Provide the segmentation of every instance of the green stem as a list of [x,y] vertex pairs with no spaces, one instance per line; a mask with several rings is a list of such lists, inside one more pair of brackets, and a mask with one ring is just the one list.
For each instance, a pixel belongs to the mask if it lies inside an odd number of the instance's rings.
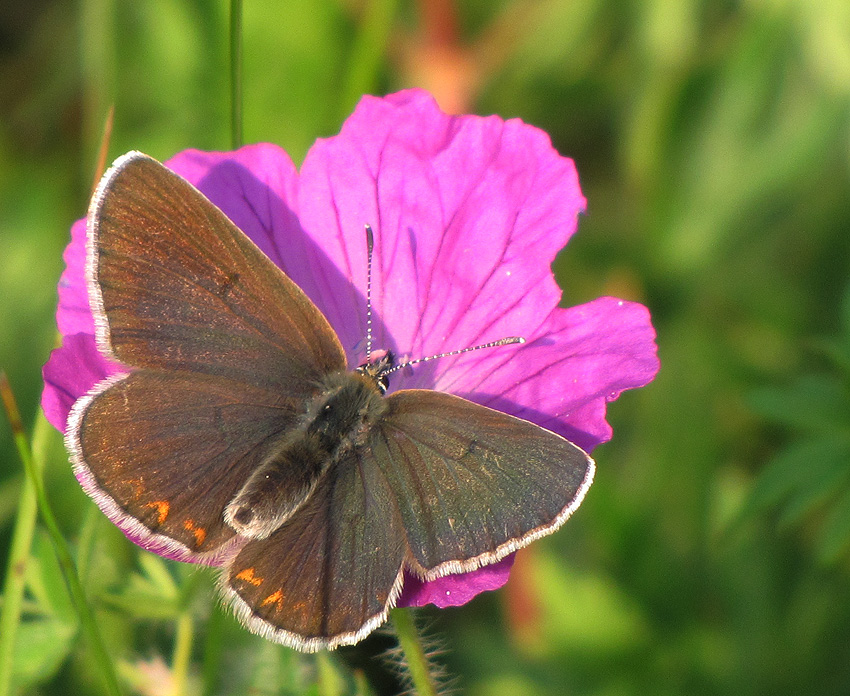
[[[83,629],[105,682],[106,692],[112,696],[119,696],[121,692],[115,670],[107,652],[95,618],[86,598],[70,552],[52,511],[44,489],[40,470],[34,461],[29,445],[24,436],[20,416],[14,396],[4,374],[0,372],[0,392],[15,434],[15,442],[36,500],[41,517],[52,543],[72,600]],[[37,434],[46,426],[46,419],[40,411],[36,423]],[[44,449],[39,441],[40,451]]]
[[364,671],[360,669],[354,670],[355,696],[373,696],[373,692]]
[[319,696],[340,696],[342,693],[342,686],[341,681],[335,669],[329,653],[324,651],[316,653],[317,675],[317,685]]
[[339,105],[339,120],[346,118],[363,94],[374,92],[378,85],[378,74],[381,62],[386,53],[386,48],[400,0],[372,0],[366,4],[349,61],[349,67],[343,87]]
[[218,603],[214,601],[210,614],[205,626],[205,639],[203,649],[201,677],[202,677],[202,696],[212,696],[216,691],[217,683],[224,643],[224,635],[225,615]]
[[76,547],[76,560],[77,572],[84,586],[86,585],[88,576],[90,559],[94,548],[97,527],[103,518],[100,509],[92,502],[86,506],[86,510],[80,530]]
[[203,575],[193,568],[183,578],[178,598],[179,613],[177,618],[175,642],[172,658],[172,671],[174,679],[174,696],[186,696],[188,680],[191,661],[191,655],[194,637],[194,622],[192,616],[192,605],[198,589],[203,579]]
[[175,644],[172,659],[172,672],[174,680],[174,696],[184,696],[187,692],[187,685],[193,639],[194,625],[190,610],[187,606],[178,614],[176,629]]
[[426,656],[413,620],[412,611],[405,609],[392,609],[390,617],[398,638],[400,647],[405,659],[409,673],[415,692],[419,696],[436,696],[437,692],[435,683],[431,673],[431,667]]
[[[36,493],[31,478],[24,477],[11,542],[11,546],[3,591],[3,604],[0,610],[0,696],[10,695],[15,640],[22,610],[26,573],[37,517]],[[44,468],[46,445],[51,429],[45,418],[39,418],[36,423],[33,439],[34,458],[32,463],[33,469],[39,477]],[[15,442],[19,452],[28,451],[23,427],[18,417],[11,425]],[[11,421],[13,412],[17,415],[17,409],[12,410],[7,406]]]
[[242,51],[243,47],[242,28],[242,0],[231,0],[230,9],[230,60],[231,114],[231,144],[233,149],[237,149],[243,145],[243,99],[242,76]]
[[103,142],[103,130],[104,115],[115,100],[116,29],[114,0],[81,0],[79,6],[78,41],[82,82],[82,110],[84,142],[86,157],[81,160],[86,181],[91,176],[92,168],[89,155],[97,150],[99,142]]

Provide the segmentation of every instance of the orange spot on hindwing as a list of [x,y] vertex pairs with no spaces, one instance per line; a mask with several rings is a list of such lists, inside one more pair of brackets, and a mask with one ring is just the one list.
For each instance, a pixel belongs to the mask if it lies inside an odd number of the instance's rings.
[[184,522],[184,528],[188,531],[192,533],[195,538],[195,544],[196,548],[202,546],[206,536],[206,532],[205,528],[196,526],[193,520],[187,518]]
[[266,606],[270,604],[277,604],[281,601],[283,596],[282,591],[279,589],[273,593],[265,598],[261,603],[260,606]]
[[254,567],[250,567],[241,571],[235,575],[235,579],[244,581],[256,587],[263,583],[264,579],[260,577],[255,577],[254,572]]
[[157,513],[157,525],[162,525],[168,517],[170,506],[169,502],[164,500],[157,501],[154,501],[146,504],[146,507],[155,509]]

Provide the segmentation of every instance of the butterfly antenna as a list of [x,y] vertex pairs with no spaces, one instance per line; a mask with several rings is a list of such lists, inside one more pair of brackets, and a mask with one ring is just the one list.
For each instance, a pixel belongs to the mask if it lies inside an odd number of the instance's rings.
[[367,246],[367,271],[366,294],[366,318],[367,322],[366,341],[366,363],[371,363],[372,341],[372,315],[371,292],[372,270],[372,262],[374,243],[373,232],[370,225],[366,223],[365,227]]
[[[372,264],[374,245],[374,235],[370,225],[366,223],[365,228],[367,247],[366,313],[366,365],[370,364],[373,341],[371,288],[372,284]],[[522,344],[526,342],[523,337],[507,337],[498,340],[470,347],[407,361],[385,370],[381,369],[381,376],[386,376],[403,368],[441,358],[454,356],[481,349],[516,344]]]
[[523,344],[527,341],[521,337],[507,337],[498,340],[474,346],[439,354],[407,361],[397,365],[383,372],[384,377],[403,368],[441,358],[453,356],[477,350],[513,344]]

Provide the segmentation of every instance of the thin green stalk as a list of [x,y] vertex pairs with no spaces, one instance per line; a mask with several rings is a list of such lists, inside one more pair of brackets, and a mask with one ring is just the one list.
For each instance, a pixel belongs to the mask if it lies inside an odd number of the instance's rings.
[[82,524],[80,527],[76,549],[76,560],[77,572],[84,586],[87,584],[91,556],[94,549],[97,529],[104,517],[99,509],[93,502],[86,507]]
[[412,612],[407,609],[393,609],[390,614],[391,621],[395,629],[406,664],[415,692],[419,696],[437,696],[437,689],[431,667],[426,656],[413,620]]
[[180,610],[177,618],[175,642],[172,658],[172,672],[174,679],[174,696],[186,696],[194,634],[194,624],[191,607],[204,576],[193,567],[183,579],[178,598]]
[[360,669],[356,669],[354,672],[355,696],[373,696],[373,692],[364,671]]
[[341,696],[343,689],[342,681],[335,668],[331,657],[329,653],[325,651],[321,651],[316,654],[317,673],[317,682],[318,692],[320,696]]
[[[11,680],[14,667],[13,660],[15,640],[22,610],[26,573],[37,517],[37,500],[31,478],[24,477],[11,542],[11,546],[3,591],[3,604],[0,610],[0,696],[8,696],[11,692]],[[51,429],[45,418],[39,418],[36,422],[33,438],[34,459],[32,465],[39,478],[43,470],[46,457],[46,446]],[[26,438],[23,426],[17,414],[17,409],[12,410],[7,405],[14,439],[19,451],[26,450]]]
[[104,115],[115,100],[116,33],[114,0],[79,0],[78,41],[82,87],[82,96],[84,148],[87,156],[81,159],[85,178],[91,176],[91,161],[88,155],[96,150],[99,143],[103,142],[102,131]]
[[366,5],[354,43],[348,64],[349,68],[341,94],[338,117],[341,120],[347,117],[362,95],[374,92],[378,85],[378,75],[382,59],[385,55],[394,20],[398,10],[399,0],[372,0]]
[[[77,573],[73,559],[53,513],[45,493],[40,472],[33,459],[29,444],[24,436],[17,404],[5,374],[0,372],[0,392],[14,432],[16,445],[30,483],[33,488],[41,517],[53,545],[56,555],[84,633],[88,639],[95,659],[105,682],[106,692],[112,696],[119,696],[121,692],[114,667],[107,652],[93,612],[88,603]],[[41,411],[37,419],[36,430],[45,427],[38,421],[46,421]]]
[[231,144],[233,149],[237,149],[243,145],[243,98],[242,75],[242,52],[243,48],[242,27],[242,0],[231,0],[230,9],[230,66],[231,108]]
[[188,677],[194,633],[194,624],[189,606],[184,607],[179,614],[177,619],[174,651],[172,657],[172,672],[174,680],[174,689],[173,696],[185,696],[187,689]]
[[224,643],[224,630],[226,617],[219,604],[215,602],[211,608],[209,617],[206,622],[205,631],[206,635],[203,648],[201,678],[202,676],[202,696],[212,696],[216,691],[218,677],[221,665]]

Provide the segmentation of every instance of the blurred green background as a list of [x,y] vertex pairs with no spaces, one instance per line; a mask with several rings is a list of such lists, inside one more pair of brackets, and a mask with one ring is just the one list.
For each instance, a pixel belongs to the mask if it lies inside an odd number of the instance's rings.
[[[662,369],[655,383],[610,405],[615,439],[597,450],[598,478],[581,510],[565,528],[522,553],[509,586],[458,609],[421,611],[457,691],[478,696],[566,694],[850,694],[850,11],[847,0],[290,0],[246,0],[244,12],[244,140],[279,142],[299,161],[315,137],[334,134],[362,92],[384,93],[413,84],[430,88],[447,110],[521,118],[550,132],[558,150],[576,160],[589,207],[578,234],[554,266],[568,306],[608,293],[647,303],[658,331]],[[183,148],[230,149],[228,6],[223,0],[35,0],[0,4],[0,367],[8,373],[29,429],[36,422],[42,366],[54,341],[55,290],[70,223],[84,214],[107,110],[114,103],[115,117],[109,159],[136,148],[163,160]],[[128,693],[173,694],[173,667],[179,661],[191,694],[393,693],[396,688],[374,657],[393,643],[387,636],[316,659],[250,637],[216,608],[211,574],[136,552],[102,517],[75,484],[57,433],[50,433],[45,474],[50,499],[81,566],[83,580]],[[31,694],[102,694],[102,683],[78,627],[47,537],[36,529],[15,659],[17,685]],[[6,420],[0,418],[0,556],[7,559],[23,475]]]

